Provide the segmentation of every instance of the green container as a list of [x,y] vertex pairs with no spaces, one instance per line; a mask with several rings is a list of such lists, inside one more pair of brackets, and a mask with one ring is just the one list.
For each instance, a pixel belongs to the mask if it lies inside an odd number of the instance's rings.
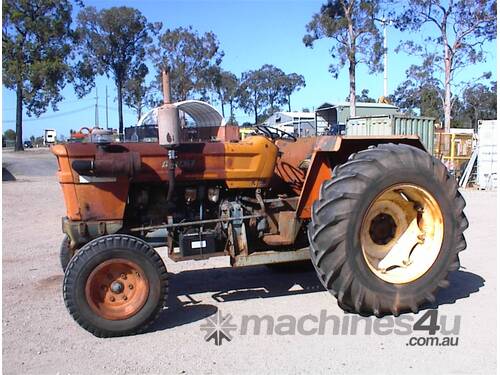
[[417,135],[426,148],[428,152],[432,153],[434,145],[434,125],[435,119],[430,117],[411,116],[407,116],[403,114],[390,114],[392,115],[381,116],[359,117],[352,118],[347,121],[346,128],[346,135],[367,136],[396,135]]

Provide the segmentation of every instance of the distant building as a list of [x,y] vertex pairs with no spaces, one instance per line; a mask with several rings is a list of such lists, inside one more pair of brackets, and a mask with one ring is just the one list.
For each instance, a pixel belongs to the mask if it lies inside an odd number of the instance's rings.
[[[326,130],[323,124],[325,124],[329,134],[343,134],[347,121],[350,116],[350,106],[349,102],[332,103],[326,102],[317,107],[315,112],[318,126],[318,134],[322,134]],[[356,102],[356,117],[360,117],[386,115],[394,114],[398,112],[399,108],[393,105],[382,103],[368,103]]]
[[[314,136],[316,133],[316,126],[315,113],[309,112],[276,112],[265,121],[264,125],[276,128],[294,135],[303,137],[310,136]],[[325,121],[319,118],[318,127],[322,129],[327,125]]]
[[[347,121],[350,116],[349,102],[331,103],[325,102],[318,107],[314,112],[277,112],[272,115],[265,121],[263,125],[274,127],[294,135],[303,137],[326,134],[344,134]],[[381,103],[366,103],[356,102],[356,117],[388,115],[397,113],[399,109],[397,106]]]

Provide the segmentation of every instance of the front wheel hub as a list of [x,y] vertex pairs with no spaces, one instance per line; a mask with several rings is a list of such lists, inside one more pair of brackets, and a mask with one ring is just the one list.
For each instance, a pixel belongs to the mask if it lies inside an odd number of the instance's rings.
[[111,291],[116,294],[118,294],[122,293],[124,288],[122,283],[116,281],[111,284]]
[[118,258],[120,259],[110,259],[98,265],[90,274],[87,280],[85,290],[85,294],[88,305],[96,314],[105,319],[110,320],[124,320],[134,315],[143,307],[147,300],[149,295],[149,284],[144,272],[140,266],[134,262],[127,259]]

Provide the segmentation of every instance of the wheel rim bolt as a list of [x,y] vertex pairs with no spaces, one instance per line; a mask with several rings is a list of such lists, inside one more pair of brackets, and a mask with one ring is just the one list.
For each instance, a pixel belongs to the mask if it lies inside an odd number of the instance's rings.
[[123,273],[119,276],[123,279],[126,279],[126,275]]
[[135,287],[131,284],[128,285],[129,289],[131,289],[131,290]]
[[127,300],[128,299],[127,296],[124,295],[123,298],[123,300]]
[[113,302],[115,301],[115,299],[112,295],[112,297],[110,297],[110,301]]

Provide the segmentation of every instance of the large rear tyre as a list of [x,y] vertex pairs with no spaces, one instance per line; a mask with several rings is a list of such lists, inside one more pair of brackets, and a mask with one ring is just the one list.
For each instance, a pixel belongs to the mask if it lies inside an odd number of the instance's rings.
[[142,332],[157,318],[166,302],[168,290],[167,270],[161,258],[149,244],[135,237],[127,235],[107,235],[91,241],[76,253],[69,263],[65,274],[63,286],[63,294],[66,306],[75,321],[86,330],[99,337],[107,337],[128,335]]
[[343,309],[365,315],[399,314],[408,311],[418,312],[425,303],[434,303],[437,289],[448,287],[447,274],[459,268],[458,253],[467,247],[463,232],[469,226],[463,211],[466,203],[458,191],[456,182],[448,173],[443,164],[424,151],[407,145],[384,144],[351,155],[346,163],[334,168],[332,179],[324,182],[321,188],[319,199],[313,204],[312,219],[308,229],[312,261],[323,285],[335,296]]

